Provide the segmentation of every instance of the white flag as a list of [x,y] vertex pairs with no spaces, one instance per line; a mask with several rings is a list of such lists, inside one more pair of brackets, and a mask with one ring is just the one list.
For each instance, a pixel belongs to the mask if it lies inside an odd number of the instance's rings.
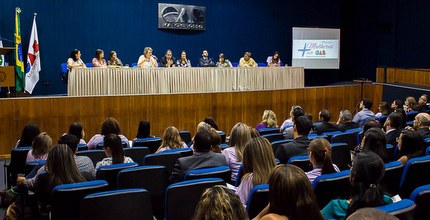
[[[4,55],[0,55],[0,66],[4,66],[5,64]],[[3,42],[2,44],[1,34],[0,36],[0,48],[3,48]]]
[[34,18],[31,35],[30,40],[27,57],[27,64],[25,84],[25,91],[26,91],[31,94],[35,86],[39,80],[39,73],[41,69],[40,61],[39,44],[37,31],[36,20],[36,16],[34,16]]

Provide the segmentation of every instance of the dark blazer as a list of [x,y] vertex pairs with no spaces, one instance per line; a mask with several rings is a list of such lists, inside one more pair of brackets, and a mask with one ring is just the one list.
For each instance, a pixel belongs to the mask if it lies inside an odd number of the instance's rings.
[[424,138],[422,139],[430,138],[430,132],[429,127],[424,127],[417,129],[417,132]]
[[280,163],[286,164],[290,158],[294,156],[305,155],[307,154],[307,149],[311,140],[309,140],[307,136],[303,136],[295,139],[291,142],[280,145],[277,150],[276,153],[275,157],[280,160]]
[[397,143],[396,138],[400,136],[401,130],[402,129],[397,129],[392,131],[387,134],[386,135],[387,140],[387,144],[390,144],[395,147],[396,145],[397,147]]
[[186,157],[179,158],[175,165],[174,169],[170,177],[170,180],[172,183],[182,181],[185,173],[190,170],[198,169],[203,168],[219,166],[228,166],[225,156],[221,154],[212,152],[194,152],[194,155]]
[[359,124],[355,122],[351,121],[350,121],[348,122],[347,122],[337,125],[338,129],[343,132],[350,129],[358,128],[359,126]]
[[422,105],[419,105],[416,110],[419,112],[425,112],[429,110],[430,110],[430,107],[426,104]]
[[339,130],[337,126],[334,124],[327,122],[320,122],[322,123],[318,125],[314,128],[313,133],[316,133],[320,135],[321,134],[325,132],[339,131],[337,130]]

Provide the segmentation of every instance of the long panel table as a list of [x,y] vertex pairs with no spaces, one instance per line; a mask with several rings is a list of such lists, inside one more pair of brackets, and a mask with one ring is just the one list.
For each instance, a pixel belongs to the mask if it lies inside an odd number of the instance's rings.
[[153,68],[149,69],[135,68],[90,68],[74,69],[69,73],[68,86],[68,96],[115,95],[154,94],[189,93],[220,92],[243,91],[249,90],[253,91],[283,89],[298,88],[304,88],[304,69],[300,67],[261,67],[257,68]]

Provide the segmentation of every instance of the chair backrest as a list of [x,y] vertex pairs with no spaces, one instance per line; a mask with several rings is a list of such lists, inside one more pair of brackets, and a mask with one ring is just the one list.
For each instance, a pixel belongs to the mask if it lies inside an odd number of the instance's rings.
[[190,143],[192,140],[191,132],[187,130],[182,130],[178,132],[180,133],[179,134],[181,138],[184,143]]
[[267,64],[263,62],[257,62],[259,68],[260,67],[267,67]]
[[398,161],[391,161],[393,162],[386,163],[385,166],[385,174],[383,180],[386,190],[389,194],[394,195],[398,194],[399,190],[400,181],[402,176],[403,168],[404,167],[402,163]]
[[96,193],[90,194],[84,197],[80,205],[80,220],[95,220],[118,219],[133,219],[152,220],[153,218],[151,204],[150,194],[147,190],[140,188],[133,189],[117,190]]
[[103,180],[96,180],[94,181],[84,182],[78,183],[58,185],[52,190],[51,199],[52,206],[51,213],[51,219],[55,220],[57,219],[72,220],[79,219],[80,215],[80,203],[83,198],[88,195],[94,193],[101,192],[106,190],[108,186],[107,182]]
[[[329,132],[324,132],[320,135],[324,135],[328,137],[329,142],[332,142],[332,137],[335,135],[339,134],[343,134],[343,132],[341,131],[331,131]],[[342,142],[344,142],[343,140]]]
[[422,186],[421,186],[415,189],[412,193],[410,199],[414,201],[416,205],[415,219],[419,220],[428,218],[428,209],[430,206],[430,184]]
[[177,183],[171,185],[167,188],[165,196],[166,205],[165,206],[165,219],[168,220],[174,219],[177,220],[187,220],[191,219],[194,213],[196,207],[199,201],[201,196],[206,189],[216,185],[226,185],[222,179],[218,178],[205,178],[207,179],[190,180]]
[[83,151],[88,150],[88,148],[86,144],[78,144],[77,149],[77,151]]
[[142,166],[125,169],[121,170],[118,174],[118,189],[143,188],[149,191],[151,196],[151,200],[153,213],[159,220],[164,218],[164,197],[166,189],[169,184],[169,175],[166,170],[164,166],[152,165],[150,166]]
[[[31,161],[25,164],[25,174],[26,176],[33,171],[34,168],[38,167],[38,169],[44,165],[45,165],[46,161],[47,160],[34,160],[36,161]],[[35,172],[37,172],[36,170]]]
[[96,175],[96,179],[102,180],[106,180],[109,184],[109,189],[113,190],[117,189],[117,177],[119,172],[123,169],[134,167],[135,167],[139,164],[136,163],[123,163],[119,164],[115,164],[106,166],[102,166],[97,169]]
[[300,168],[305,172],[311,171],[312,169],[312,164],[310,163],[309,156],[307,155],[303,155],[301,156],[294,156],[289,159],[287,163],[287,164],[291,164],[296,166]]
[[256,216],[268,205],[269,201],[269,185],[267,184],[260,184],[262,185],[258,185],[254,186],[249,195],[246,208],[248,215],[249,218],[252,219]]
[[67,67],[68,67],[67,63],[62,63],[61,66],[61,71],[63,74],[67,73],[68,69]]
[[325,207],[331,200],[341,198],[347,199],[348,195],[350,186],[349,179],[350,173],[349,169],[348,170],[342,171],[336,173],[328,174],[324,174],[316,178],[313,183],[312,186],[318,201],[320,207]]
[[349,150],[354,150],[357,145],[357,143],[356,132],[353,132],[349,133],[345,133],[337,134],[333,135],[331,139],[331,143],[347,143]]
[[426,155],[430,155],[430,145],[428,148],[427,146],[425,153]]
[[360,125],[360,127],[363,127],[367,121],[371,119],[375,119],[375,117],[373,116],[369,116],[371,117],[367,117],[363,119]]
[[410,159],[406,164],[403,171],[400,183],[400,194],[402,197],[409,197],[413,190],[418,187],[423,185],[430,184],[430,175],[427,173],[430,169],[430,156],[419,157]]
[[312,133],[310,134],[308,134],[308,139],[311,140],[319,138],[323,138],[330,142],[332,140],[326,135],[320,135]]
[[134,161],[140,165],[143,165],[143,160],[146,155],[150,154],[150,152],[149,148],[145,147],[135,147],[131,148],[124,148],[124,152],[125,156],[129,157]]
[[279,133],[279,128],[262,128],[258,130],[258,131],[261,136],[266,134]]
[[291,142],[294,140],[292,139],[287,139],[283,140],[271,142],[272,148],[273,151],[276,156],[276,152],[280,145]]
[[[104,148],[104,144],[103,142],[99,142],[96,146],[95,150],[96,149],[99,150],[103,150]],[[128,143],[124,141],[122,141],[122,145],[123,149],[128,148]]]
[[358,128],[354,128],[348,129],[343,132],[347,133],[356,133],[364,130],[362,129],[364,128],[359,127]]
[[226,136],[225,132],[221,131],[218,131],[219,136],[220,134],[221,139],[221,143],[225,143],[226,141]]
[[141,146],[148,147],[151,153],[155,153],[160,146],[162,142],[162,139],[158,137],[154,137],[156,138],[152,138],[134,139],[132,143],[133,147],[137,146]]
[[187,171],[184,176],[184,180],[189,180],[207,178],[220,178],[224,180],[225,182],[229,182],[231,179],[231,171],[229,167],[227,166],[215,166],[217,167],[204,168],[192,170]]
[[161,153],[175,153],[177,152],[181,154],[181,157],[184,157],[193,155],[194,152],[193,151],[191,148],[175,148],[177,149],[166,150]]
[[25,172],[26,158],[29,151],[30,149],[31,151],[31,146],[27,146],[25,147],[13,148],[11,151],[11,161],[9,165],[8,166],[7,174],[8,178],[8,187],[17,185],[16,184],[17,176],[17,174],[22,173],[24,174]]
[[345,170],[349,169],[349,165],[351,164],[351,160],[350,151],[349,147],[347,143],[332,143],[331,146],[331,158],[333,163],[341,170]]
[[281,133],[270,133],[272,134],[266,134],[261,136],[265,138],[269,141],[270,142],[271,142],[283,140],[285,139],[284,135]]
[[239,63],[237,62],[231,62],[233,67],[238,67]]
[[76,155],[79,156],[86,156],[90,158],[94,165],[94,167],[97,163],[98,162],[102,161],[106,156],[104,150],[88,150],[84,151],[80,151],[76,152]]
[[86,63],[86,67],[88,68],[92,68],[93,66],[93,64],[91,63]]
[[414,218],[415,210],[416,206],[414,202],[408,199],[403,199],[403,200],[393,203],[381,206],[375,207],[375,208],[395,216],[400,219],[405,220],[413,220]]
[[172,173],[174,166],[177,160],[181,157],[181,153],[177,152],[168,153],[160,152],[162,153],[150,154],[145,156],[143,164],[146,165],[158,165],[165,166],[166,168],[167,173],[170,174]]
[[137,67],[137,63],[132,63],[132,67]]
[[420,112],[416,111],[411,111],[407,113],[406,114],[406,122],[413,121],[418,113]]
[[396,151],[394,146],[390,144],[386,144],[386,150],[389,160],[390,161],[394,161],[395,159],[395,157]]
[[241,164],[239,168],[238,173],[236,179],[235,186],[238,187],[240,185],[242,178],[244,175],[243,164]]
[[385,125],[384,124],[388,118],[388,116],[387,115],[383,115],[381,116],[377,119],[381,125]]

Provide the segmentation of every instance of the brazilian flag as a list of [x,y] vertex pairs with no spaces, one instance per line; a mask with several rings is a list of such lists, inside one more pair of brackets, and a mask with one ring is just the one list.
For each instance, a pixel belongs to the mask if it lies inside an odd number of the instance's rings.
[[19,92],[23,91],[23,88],[25,84],[25,79],[24,75],[25,73],[24,71],[23,54],[20,27],[20,17],[21,9],[17,7],[15,13],[15,58],[16,64],[15,68],[16,72],[16,91]]

